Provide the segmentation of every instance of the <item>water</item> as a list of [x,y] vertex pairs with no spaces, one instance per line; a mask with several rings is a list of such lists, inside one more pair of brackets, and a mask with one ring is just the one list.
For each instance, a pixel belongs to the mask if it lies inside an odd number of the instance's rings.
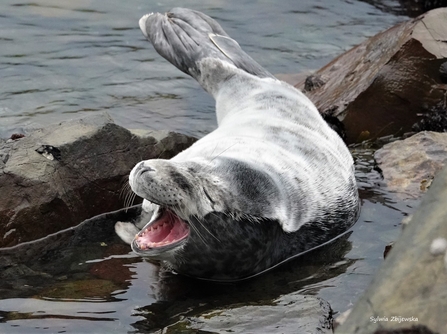
[[383,251],[388,243],[396,240],[401,231],[401,220],[413,212],[418,204],[418,200],[402,201],[397,195],[387,191],[378,172],[374,169],[373,148],[353,148],[352,152],[356,162],[356,175],[360,191],[362,210],[360,218],[347,235],[328,246],[292,261],[254,279],[232,284],[222,284],[199,281],[161,270],[159,265],[144,261],[131,252],[129,246],[120,241],[114,232],[113,225],[117,220],[126,221],[136,214],[137,209],[111,214],[90,220],[79,226],[31,243],[8,249],[0,250],[0,333],[119,333],[150,332],[176,322],[183,317],[193,317],[200,313],[234,305],[250,305],[262,302],[267,304],[282,295],[297,293],[322,297],[329,302],[336,314],[344,311],[351,307],[364,292],[377,269],[383,261]]
[[[336,313],[349,309],[364,291],[381,262],[384,247],[399,236],[401,219],[413,211],[418,202],[402,201],[395,195],[386,191],[377,172],[373,168],[372,149],[355,148],[353,152],[362,202],[362,214],[347,240],[342,240],[335,253],[333,247],[311,261],[297,260],[271,273],[239,285],[210,285],[159,271],[158,267],[135,256],[110,232],[90,240],[84,236],[81,244],[61,244],[58,252],[47,258],[26,259],[30,264],[23,267],[11,262],[15,275],[11,282],[6,280],[0,285],[0,332],[11,333],[116,333],[149,331],[203,308],[240,302],[247,303],[297,291],[322,297],[330,302]],[[216,128],[213,102],[195,82],[159,57],[138,30],[138,19],[149,11],[163,11],[177,5],[176,1],[111,1],[80,0],[74,1],[44,0],[29,2],[3,0],[0,14],[0,137],[70,118],[108,111],[117,123],[130,128],[169,129],[201,137]],[[217,19],[231,36],[238,40],[245,50],[272,73],[295,73],[317,69],[350,47],[406,18],[382,11],[365,2],[357,1],[219,1],[204,2],[188,0],[181,5],[205,12]]]
[[[178,5],[178,1],[151,1],[145,0],[119,1],[79,0],[75,1],[43,0],[33,1],[3,0],[0,5],[0,77],[0,137],[8,137],[14,132],[21,132],[26,127],[38,127],[70,118],[84,116],[103,111],[109,112],[117,123],[129,128],[169,129],[201,137],[215,128],[214,102],[195,82],[157,55],[139,31],[138,20],[143,14],[153,11],[164,11]],[[251,56],[273,73],[294,73],[318,69],[343,51],[406,18],[383,12],[364,2],[335,0],[303,1],[288,0],[279,2],[271,0],[208,1],[186,0],[181,5],[203,11],[217,19],[228,33],[236,39]]]

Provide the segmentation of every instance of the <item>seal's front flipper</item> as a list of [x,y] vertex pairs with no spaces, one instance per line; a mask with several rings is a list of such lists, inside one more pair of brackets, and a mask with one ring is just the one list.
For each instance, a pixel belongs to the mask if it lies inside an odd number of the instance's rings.
[[131,244],[135,236],[140,230],[133,223],[127,222],[117,222],[115,225],[115,231],[118,236],[127,244]]
[[182,71],[192,76],[197,80],[208,90],[212,90],[213,82],[205,82],[211,73],[202,73],[206,71],[212,71],[213,66],[208,66],[214,64],[220,68],[226,64],[236,67],[246,72],[259,77],[274,77],[264,69],[242,50],[237,42],[230,38],[215,20],[199,12],[183,8],[175,8],[165,14],[155,13],[147,14],[140,19],[139,24],[143,33],[151,42],[158,53]]

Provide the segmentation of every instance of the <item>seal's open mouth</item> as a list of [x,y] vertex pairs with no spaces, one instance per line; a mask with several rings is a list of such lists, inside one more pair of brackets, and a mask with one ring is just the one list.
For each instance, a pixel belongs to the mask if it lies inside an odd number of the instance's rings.
[[173,212],[167,209],[161,209],[158,217],[152,222],[144,227],[135,237],[133,244],[140,250],[145,250],[170,246],[171,247],[188,237],[189,233],[189,226]]

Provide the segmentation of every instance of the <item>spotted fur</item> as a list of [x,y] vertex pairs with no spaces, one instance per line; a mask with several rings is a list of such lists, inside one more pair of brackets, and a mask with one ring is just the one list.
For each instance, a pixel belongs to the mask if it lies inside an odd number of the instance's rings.
[[296,255],[325,243],[348,229],[356,220],[359,206],[352,157],[342,140],[324,121],[311,101],[297,89],[276,79],[241,50],[238,44],[228,36],[216,22],[204,14],[187,9],[177,8],[166,14],[149,14],[140,19],[140,28],[159,53],[181,70],[191,75],[215,98],[218,128],[170,160],[149,160],[140,162],[130,173],[130,184],[134,192],[151,203],[150,210],[156,210],[157,205],[168,208],[192,226],[189,238],[177,248],[163,254],[138,250],[141,255],[165,260],[176,271],[196,277],[227,280],[243,278],[258,274]]

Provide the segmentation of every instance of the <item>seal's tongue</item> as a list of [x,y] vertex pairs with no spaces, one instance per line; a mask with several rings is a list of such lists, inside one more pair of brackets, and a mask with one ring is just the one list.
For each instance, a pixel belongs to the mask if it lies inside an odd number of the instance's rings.
[[168,210],[163,210],[161,216],[149,225],[144,228],[136,235],[135,240],[139,248],[143,250],[150,248],[155,248],[169,245],[177,242],[187,237],[189,233],[189,227],[185,222],[172,212]]

